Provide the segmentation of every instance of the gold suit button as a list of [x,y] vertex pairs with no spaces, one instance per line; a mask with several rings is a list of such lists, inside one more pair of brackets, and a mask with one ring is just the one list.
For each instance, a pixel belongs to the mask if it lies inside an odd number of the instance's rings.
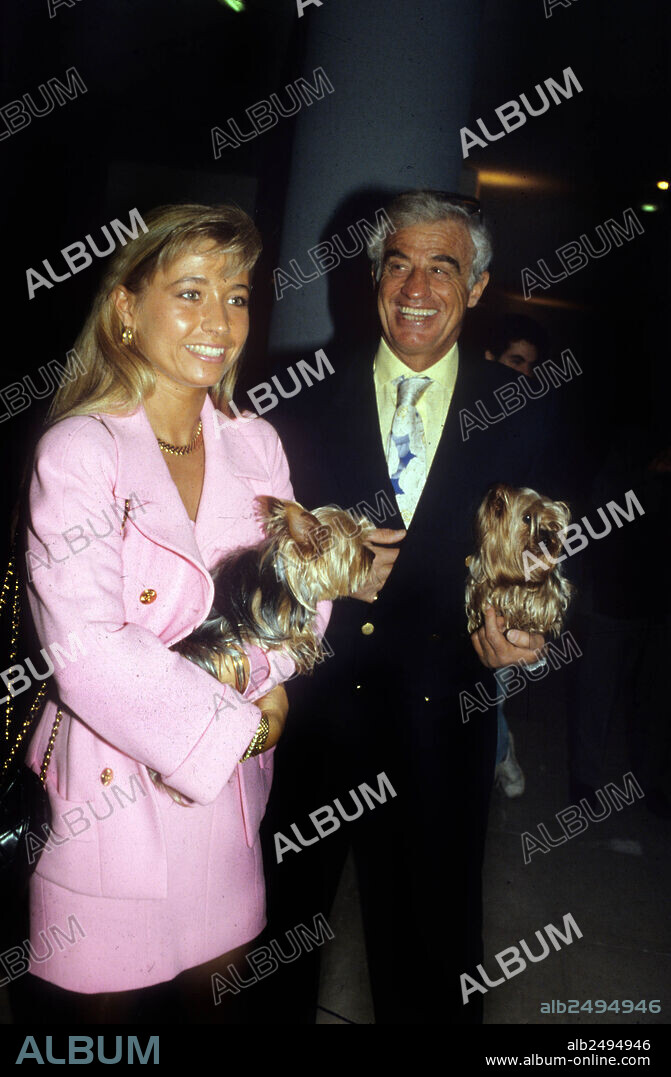
[[374,631],[374,625],[369,622],[365,622],[361,627],[361,631],[365,636],[371,635]]
[[157,594],[155,590],[148,588],[141,593],[139,597],[141,603],[145,604],[149,604],[156,600]]
[[105,786],[109,785],[113,779],[113,770],[107,766],[101,773],[100,777],[101,783]]

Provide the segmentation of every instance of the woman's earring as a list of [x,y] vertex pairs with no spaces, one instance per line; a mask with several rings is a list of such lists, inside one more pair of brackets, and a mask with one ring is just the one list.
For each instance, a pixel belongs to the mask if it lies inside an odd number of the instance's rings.
[[121,338],[123,343],[128,346],[132,343],[133,339],[133,330],[127,326],[123,331]]

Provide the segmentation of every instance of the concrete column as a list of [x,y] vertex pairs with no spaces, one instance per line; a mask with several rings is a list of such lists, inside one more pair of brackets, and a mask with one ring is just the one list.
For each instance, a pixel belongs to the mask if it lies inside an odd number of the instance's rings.
[[[314,73],[320,67],[333,88],[298,114],[289,187],[284,214],[279,266],[288,272],[293,259],[306,278],[318,273],[308,251],[337,232],[347,250],[354,249],[356,236],[347,232],[362,216],[373,223],[376,211],[390,194],[416,186],[458,191],[462,160],[459,129],[467,124],[482,3],[478,0],[422,0],[421,4],[396,0],[323,0],[321,8],[310,4],[302,18],[309,21],[302,77],[316,84]],[[328,295],[348,271],[348,260],[342,256],[339,266],[296,289],[289,286],[275,302],[271,325],[271,345],[273,350],[322,344],[333,334]]]

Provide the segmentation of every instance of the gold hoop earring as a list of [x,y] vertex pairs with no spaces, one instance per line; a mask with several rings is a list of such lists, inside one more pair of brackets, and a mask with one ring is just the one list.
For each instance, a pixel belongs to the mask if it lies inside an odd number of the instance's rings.
[[134,334],[132,329],[128,327],[125,327],[122,333],[121,339],[124,344],[128,346],[132,343]]

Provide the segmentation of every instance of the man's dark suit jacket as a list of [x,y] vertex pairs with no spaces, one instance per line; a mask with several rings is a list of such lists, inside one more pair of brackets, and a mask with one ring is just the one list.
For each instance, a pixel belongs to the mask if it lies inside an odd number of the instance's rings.
[[[551,460],[558,455],[548,425],[548,397],[528,401],[525,407],[483,429],[472,427],[462,435],[460,417],[465,410],[482,421],[483,413],[494,419],[503,412],[494,390],[517,380],[507,368],[470,357],[460,350],[458,376],[448,415],[425,486],[393,571],[374,606],[350,599],[336,604],[327,637],[337,656],[334,665],[346,662],[353,675],[369,679],[377,671],[387,673],[393,660],[395,679],[404,698],[421,702],[425,697],[454,706],[456,686],[483,672],[467,635],[464,611],[465,559],[473,551],[472,534],[475,512],[488,487],[497,480],[544,489],[543,493],[560,494],[551,476]],[[334,502],[345,508],[358,507],[382,527],[403,528],[388,473],[380,431],[373,378],[374,346],[342,362],[326,350],[336,372],[284,404],[267,416],[279,432],[288,456],[296,497],[309,507]],[[363,624],[372,623],[375,630],[367,636],[360,631]]]
[[[463,1013],[458,974],[473,969],[480,959],[480,878],[489,794],[493,779],[496,737],[495,706],[462,722],[460,691],[474,692],[479,681],[493,697],[494,677],[478,660],[468,636],[464,609],[465,559],[473,551],[472,534],[475,512],[488,487],[498,480],[560,494],[549,482],[549,461],[554,449],[546,399],[531,400],[516,413],[494,422],[502,410],[494,391],[516,379],[509,370],[468,356],[460,347],[458,375],[446,422],[419,502],[393,570],[375,604],[348,599],[336,602],[326,637],[333,651],[313,675],[298,682],[288,726],[292,733],[278,749],[275,792],[271,798],[270,819],[289,824],[361,782],[371,783],[383,769],[396,790],[393,855],[399,875],[411,880],[410,908],[397,909],[397,930],[424,947],[427,963],[438,962],[445,1001]],[[335,372],[268,415],[279,432],[288,456],[296,498],[309,508],[328,503],[358,509],[383,527],[402,528],[382,446],[373,376],[375,345],[343,358],[325,348]],[[320,743],[327,761],[321,796],[302,779],[318,762]],[[471,428],[462,435],[461,412],[493,419],[486,429]],[[386,804],[376,810],[380,826],[393,815]]]

